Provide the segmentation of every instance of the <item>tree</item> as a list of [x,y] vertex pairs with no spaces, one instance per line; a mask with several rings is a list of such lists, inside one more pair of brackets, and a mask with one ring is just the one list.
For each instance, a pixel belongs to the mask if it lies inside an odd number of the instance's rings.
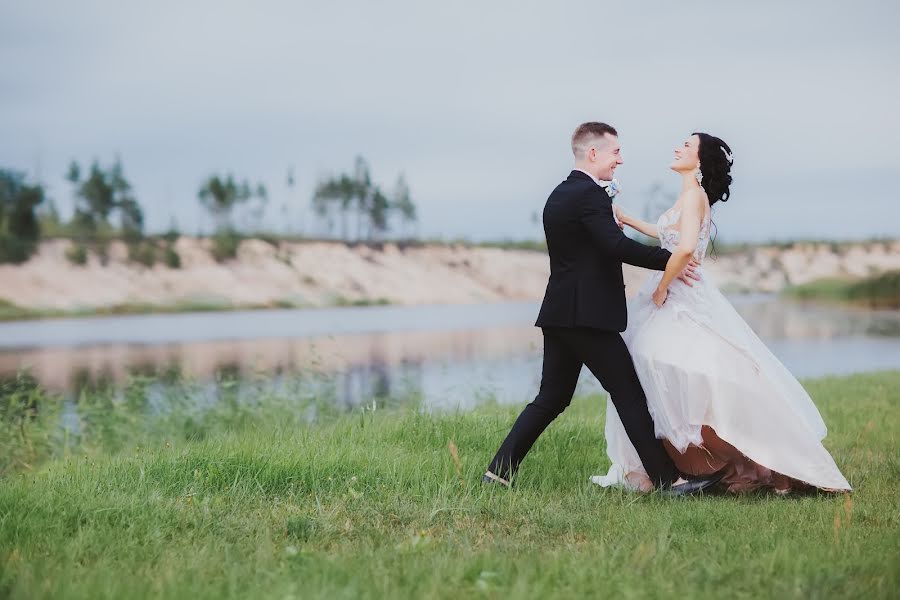
[[120,230],[126,242],[134,242],[139,240],[143,237],[144,221],[143,211],[133,194],[131,185],[125,177],[121,163],[118,158],[110,169],[109,178],[113,193],[115,209],[119,212]]
[[356,240],[362,239],[364,229],[367,225],[371,233],[373,220],[372,209],[378,189],[372,182],[368,165],[363,157],[356,157],[352,175],[342,174],[338,177],[328,178],[319,182],[313,194],[313,209],[317,216],[326,220],[329,224],[329,232],[336,213],[340,215],[341,229],[341,239],[349,240],[348,219],[351,210],[356,212]]
[[[289,209],[289,203],[293,198],[296,181],[294,173],[294,169],[291,165],[288,169],[286,177],[287,196],[281,206],[281,216],[283,233],[290,234],[292,230]],[[303,224],[301,215],[299,226],[299,233],[303,236]]]
[[82,180],[81,167],[73,160],[65,177],[76,187],[76,204],[73,224],[77,232],[89,238],[95,238],[104,230],[110,229],[110,216],[117,211],[120,221],[120,231],[128,242],[139,240],[143,235],[144,218],[142,209],[133,193],[131,185],[125,177],[121,161],[117,158],[108,170],[104,170],[96,160],[92,163],[88,177]]
[[268,204],[269,197],[267,188],[261,183],[259,183],[256,188],[255,195],[258,201],[250,210],[250,214],[252,221],[252,226],[256,233],[261,232],[263,217]]
[[411,223],[416,221],[416,209],[411,200],[408,186],[403,175],[399,176],[392,196],[388,197],[379,186],[373,183],[369,167],[364,158],[356,157],[352,176],[346,174],[321,180],[316,187],[312,200],[315,213],[330,224],[335,213],[339,213],[341,218],[341,239],[349,240],[347,229],[347,216],[350,210],[355,210],[357,223],[356,240],[366,239],[371,240],[382,237],[390,228],[391,216],[395,211],[400,213],[402,223]]
[[233,175],[229,174],[224,178],[217,175],[210,176],[203,184],[198,192],[199,201],[211,214],[215,222],[215,229],[220,232],[233,228],[231,221],[232,210],[238,205],[245,202],[255,196],[262,196],[263,201],[267,196],[264,186],[259,184],[256,190],[252,191],[249,183],[245,180],[239,183],[235,181]]
[[413,225],[417,220],[417,210],[415,205],[411,199],[409,187],[402,172],[398,177],[394,190],[393,197],[393,207],[398,211],[402,225]]
[[368,239],[371,240],[379,237],[389,229],[388,224],[389,213],[391,206],[389,199],[376,187],[372,192],[370,201],[367,207],[369,220],[369,226]]
[[0,168],[0,262],[25,262],[35,250],[40,236],[40,227],[36,209],[45,199],[44,189],[39,185],[27,185],[24,181],[24,174]]
[[143,236],[144,219],[142,211],[136,200],[131,196],[123,198],[119,203],[120,224],[122,235],[126,242],[134,242],[140,240]]
[[355,195],[355,186],[353,180],[345,174],[337,178],[327,179],[318,183],[315,189],[312,200],[314,213],[326,222],[329,234],[333,227],[335,208],[341,217],[341,237],[347,240],[347,211]]
[[47,198],[43,205],[37,212],[39,223],[40,232],[43,237],[58,237],[67,233],[67,226],[63,221],[55,204],[51,198]]
[[354,173],[352,181],[351,203],[357,214],[357,232],[356,239],[360,240],[363,236],[362,232],[364,224],[368,221],[370,233],[368,237],[371,237],[372,224],[374,220],[372,212],[376,193],[380,193],[378,188],[373,185],[368,164],[362,156],[357,156],[354,165]]
[[234,207],[255,197],[259,198],[263,211],[268,197],[266,189],[262,184],[257,184],[254,190],[246,180],[238,182],[229,174],[224,178],[217,175],[210,176],[198,191],[198,197],[201,203],[211,214],[215,222],[216,233],[213,237],[213,247],[212,252],[217,261],[224,261],[236,257],[241,239],[239,234],[234,229],[231,218]]

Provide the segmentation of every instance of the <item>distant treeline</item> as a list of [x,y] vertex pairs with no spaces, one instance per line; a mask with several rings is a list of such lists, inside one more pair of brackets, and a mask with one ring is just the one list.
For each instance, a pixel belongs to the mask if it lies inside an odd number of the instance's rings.
[[[72,186],[75,202],[73,214],[69,220],[63,220],[41,184],[28,182],[24,173],[0,167],[0,262],[23,263],[33,254],[41,237],[67,237],[75,241],[67,256],[74,264],[85,264],[91,251],[105,261],[109,243],[116,238],[127,243],[130,259],[150,266],[160,259],[172,268],[178,268],[181,262],[174,245],[180,234],[174,222],[162,236],[148,236],[145,231],[145,212],[125,174],[121,161],[117,159],[107,167],[95,160],[87,170],[73,160],[65,177]],[[373,182],[369,166],[362,157],[357,157],[352,172],[321,179],[317,184],[311,199],[313,211],[319,222],[319,230],[344,241],[379,241],[391,233],[408,237],[417,221],[417,211],[404,176],[399,174],[393,189],[387,192]],[[240,205],[248,205],[257,229],[251,233],[260,235],[259,226],[268,204],[269,194],[265,185],[237,178],[232,174],[216,174],[207,177],[197,192],[197,199],[210,215],[214,224],[213,253],[218,260],[234,258],[241,240],[249,231],[240,231],[233,221],[234,209]],[[288,170],[286,186],[292,191],[295,184],[293,170]]]

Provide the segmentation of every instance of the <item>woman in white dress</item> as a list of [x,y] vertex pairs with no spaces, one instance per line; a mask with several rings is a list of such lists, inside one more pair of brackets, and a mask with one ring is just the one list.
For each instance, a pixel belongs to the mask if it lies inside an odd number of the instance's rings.
[[[821,442],[827,429],[811,398],[787,369],[775,358],[706,275],[690,287],[676,277],[692,258],[702,265],[710,241],[711,205],[729,198],[731,150],[722,140],[704,133],[694,133],[676,152],[671,168],[682,177],[682,190],[675,204],[661,216],[654,226],[615,210],[620,222],[659,240],[672,254],[665,272],[654,272],[628,306],[629,326],[622,335],[630,351],[654,421],[656,436],[663,440],[676,465],[686,474],[701,475],[722,471],[729,491],[739,492],[767,486],[780,493],[811,486],[832,491],[852,489]],[[608,454],[613,464],[606,476],[594,476],[591,481],[604,486],[620,484],[645,491],[653,488],[611,402],[607,402],[606,438]]]

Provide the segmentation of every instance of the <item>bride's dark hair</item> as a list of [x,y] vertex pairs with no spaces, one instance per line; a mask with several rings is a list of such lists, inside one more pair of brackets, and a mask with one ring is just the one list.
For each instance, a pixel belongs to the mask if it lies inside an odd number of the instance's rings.
[[698,152],[700,167],[702,174],[702,186],[707,194],[710,206],[719,201],[726,202],[730,196],[730,186],[732,179],[730,172],[733,161],[730,147],[720,138],[701,132],[695,132],[692,134],[698,136],[700,142]]

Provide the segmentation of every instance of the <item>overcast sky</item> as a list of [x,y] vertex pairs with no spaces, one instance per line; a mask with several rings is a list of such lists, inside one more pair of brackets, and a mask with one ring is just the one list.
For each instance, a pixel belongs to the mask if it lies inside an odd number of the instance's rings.
[[[574,126],[585,120],[605,120],[619,129],[625,164],[619,169],[623,207],[637,209],[654,180],[676,189],[677,179],[667,168],[673,148],[697,128],[724,138],[735,152],[733,196],[715,215],[723,241],[900,236],[900,116],[900,2],[618,2],[614,3],[422,2],[32,1],[0,0],[0,166],[22,170],[45,183],[63,214],[71,211],[71,189],[62,177],[70,160],[111,162],[118,154],[155,231],[166,227],[173,216],[186,233],[210,226],[195,197],[201,181],[212,172],[228,172],[267,184],[272,199],[267,219],[273,228],[310,226],[306,208],[317,177],[350,168],[356,154],[368,158],[376,180],[387,188],[404,171],[420,209],[422,234],[452,238],[539,238],[541,231],[530,219],[572,165],[568,141]],[[286,194],[285,174],[293,165],[298,183],[293,199]]]

